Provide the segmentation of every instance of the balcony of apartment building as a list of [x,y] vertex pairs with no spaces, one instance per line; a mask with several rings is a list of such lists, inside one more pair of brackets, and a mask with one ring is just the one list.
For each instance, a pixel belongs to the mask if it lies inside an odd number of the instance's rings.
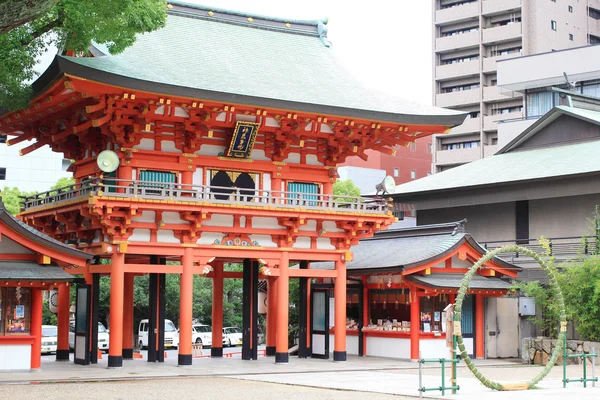
[[436,11],[435,16],[435,23],[439,25],[451,22],[463,21],[465,20],[474,19],[478,17],[479,8],[478,1],[459,2],[450,4]]
[[468,135],[462,136],[450,135],[436,138],[440,142],[436,145],[441,149],[435,152],[434,164],[437,166],[462,164],[474,161],[481,158],[481,153],[479,135]]
[[436,39],[435,49],[437,53],[441,52],[465,48],[479,47],[479,32],[478,28],[471,28],[470,30],[466,31],[455,32],[451,34],[447,34],[444,36],[437,38]]
[[482,69],[484,73],[488,73],[492,72],[497,71],[497,67],[496,62],[503,60],[510,59],[522,56],[522,51],[516,51],[509,53],[504,53],[500,51],[495,55],[488,57],[483,58],[483,63]]
[[500,1],[494,0],[482,0],[482,16],[491,15],[513,11],[521,9],[522,4],[522,0],[504,0]]
[[514,40],[520,38],[522,35],[522,24],[519,20],[514,22],[510,22],[504,25],[492,26],[488,28],[484,28],[483,31],[482,40],[484,44],[490,44],[504,42]]
[[466,57],[457,59],[447,60],[445,64],[436,66],[435,80],[441,80],[454,79],[454,78],[478,75],[479,73],[479,64],[478,55],[473,57]]
[[475,133],[480,131],[481,117],[467,117],[462,124],[454,128],[450,131],[450,135],[454,134]]
[[439,107],[450,107],[465,106],[479,104],[480,100],[480,95],[479,84],[474,84],[472,85],[466,85],[448,88],[443,89],[443,93],[436,94],[436,101],[435,105]]
[[500,87],[493,85],[495,86],[484,86],[483,91],[483,102],[490,102],[505,101],[513,99],[518,99],[522,98],[522,94],[517,92],[507,91],[500,91]]
[[498,125],[499,121],[509,121],[522,120],[524,116],[523,111],[516,107],[514,108],[510,108],[505,112],[500,111],[497,113],[492,115],[484,116],[484,125],[483,127],[484,131],[495,131],[498,129]]

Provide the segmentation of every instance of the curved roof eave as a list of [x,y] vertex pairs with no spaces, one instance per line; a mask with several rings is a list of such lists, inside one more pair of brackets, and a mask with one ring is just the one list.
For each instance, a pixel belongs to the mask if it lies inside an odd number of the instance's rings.
[[392,123],[422,125],[437,125],[449,128],[462,124],[465,114],[431,115],[404,114],[339,107],[328,105],[314,104],[228,93],[180,86],[137,79],[103,71],[79,64],[61,56],[57,56],[48,68],[33,84],[34,97],[39,95],[54,82],[66,75],[132,90],[197,99],[243,105],[291,110],[302,112],[364,119]]

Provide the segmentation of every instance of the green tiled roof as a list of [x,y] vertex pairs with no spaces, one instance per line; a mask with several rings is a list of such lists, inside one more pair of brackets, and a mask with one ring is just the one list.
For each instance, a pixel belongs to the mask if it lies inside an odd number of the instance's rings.
[[553,147],[539,148],[523,150],[516,150],[482,159],[397,186],[394,195],[404,195],[464,188],[526,181],[600,172],[600,140],[589,140]]
[[[292,22],[287,32],[276,19],[265,20],[262,25],[250,23],[238,14],[224,14],[224,18],[207,18],[207,11],[200,6],[187,9],[184,3],[172,2],[177,6],[170,10],[165,28],[139,36],[135,44],[121,54],[86,58],[58,57],[52,70],[54,74],[62,72],[128,88],[219,101],[267,107],[279,107],[293,110],[345,116],[390,122],[452,126],[462,123],[465,114],[456,111],[421,105],[364,87],[342,64],[336,56],[335,45],[328,47],[323,31],[323,21],[300,21]],[[100,54],[107,50],[101,46],[95,46]]]

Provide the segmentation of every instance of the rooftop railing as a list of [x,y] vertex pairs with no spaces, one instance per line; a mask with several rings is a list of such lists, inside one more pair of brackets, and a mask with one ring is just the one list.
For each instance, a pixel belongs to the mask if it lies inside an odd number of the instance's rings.
[[317,193],[308,193],[232,187],[210,186],[164,182],[132,180],[123,180],[111,178],[94,178],[71,185],[29,196],[22,197],[21,211],[29,211],[38,208],[56,205],[92,195],[96,196],[100,195],[128,199],[177,200],[201,204],[224,204],[235,205],[240,204],[268,208],[281,208],[315,210],[323,210],[333,212],[358,212],[376,214],[387,214],[391,206],[386,199],[369,200],[361,197],[326,195]]

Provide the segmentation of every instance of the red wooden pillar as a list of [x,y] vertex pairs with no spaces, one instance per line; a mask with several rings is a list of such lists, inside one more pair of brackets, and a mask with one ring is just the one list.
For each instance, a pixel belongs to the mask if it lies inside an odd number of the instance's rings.
[[[368,276],[362,276],[363,290],[363,322],[362,320],[363,327],[367,327],[369,324],[369,307],[368,286],[367,288],[368,282]],[[367,354],[367,337],[364,333],[362,336],[363,346],[363,355],[366,356]]]
[[117,171],[117,177],[119,181],[116,182],[117,186],[123,187],[123,189],[119,188],[117,193],[124,193],[126,189],[125,188],[129,186],[132,182],[131,183],[132,177],[132,167],[125,165],[121,164]]
[[334,299],[335,305],[334,310],[335,314],[334,337],[334,361],[346,361],[347,357],[346,348],[346,294],[346,265],[345,261],[338,260],[335,264],[335,267],[337,274],[334,285]]
[[180,310],[179,333],[179,343],[178,366],[184,366],[192,365],[192,318],[193,288],[193,249],[190,247],[184,247],[184,253],[182,259],[182,272],[180,280]]
[[420,299],[417,293],[417,289],[413,287],[410,288],[411,304],[411,325],[410,329],[411,349],[411,360],[419,360],[419,350],[420,328]]
[[222,342],[223,334],[223,289],[224,285],[223,266],[223,262],[218,262],[214,264],[213,288],[212,297],[212,336],[211,357],[223,357],[223,352]]
[[[307,304],[306,311],[307,315],[306,318],[306,345],[307,349],[311,349],[311,343],[312,339],[311,330],[311,311],[310,313],[311,307],[311,278],[308,278],[306,288],[306,306]],[[310,262],[307,267],[310,269]],[[310,356],[310,353],[307,354]]]
[[[190,191],[192,190],[193,178],[193,172],[191,171],[185,171],[181,173],[181,179],[182,189],[185,190]],[[185,196],[189,197],[191,193],[182,193],[182,196],[187,197]]]
[[123,300],[124,304],[123,315],[123,359],[133,359],[133,318],[134,296],[134,275],[131,273],[126,273],[124,277],[124,291]]
[[110,320],[109,345],[108,368],[121,368],[123,364],[122,348],[123,350],[123,309],[124,303],[123,299],[124,289],[124,254],[119,252],[117,247],[111,257],[110,295]]
[[289,303],[289,256],[287,252],[282,252],[279,268],[280,275],[277,279],[277,307],[276,318],[276,350],[275,359],[276,363],[286,363],[289,361],[288,346],[288,331]]
[[266,342],[266,356],[275,356],[276,350],[276,335],[277,327],[276,323],[277,311],[277,302],[278,294],[277,290],[278,286],[277,278],[271,276],[267,281],[267,318],[266,325],[267,323]]
[[41,290],[37,288],[32,288],[31,293],[31,308],[30,329],[30,333],[34,338],[31,351],[31,369],[39,369],[41,365],[41,347],[42,325],[42,306],[43,308],[42,294]]
[[485,317],[484,306],[484,298],[482,294],[475,294],[475,300],[476,304],[475,305],[476,310],[475,311],[475,355],[476,359],[485,359],[484,338]]
[[[278,178],[272,178],[271,181],[271,190],[273,191],[272,195],[274,198],[278,198],[282,197],[282,194],[280,193],[282,189],[281,184],[282,184],[282,180]],[[280,202],[280,200],[277,200],[273,202],[277,203],[276,204]]]
[[69,284],[63,284],[58,287],[58,331],[57,344],[56,361],[69,361],[69,340],[70,298],[70,286],[66,286]]

